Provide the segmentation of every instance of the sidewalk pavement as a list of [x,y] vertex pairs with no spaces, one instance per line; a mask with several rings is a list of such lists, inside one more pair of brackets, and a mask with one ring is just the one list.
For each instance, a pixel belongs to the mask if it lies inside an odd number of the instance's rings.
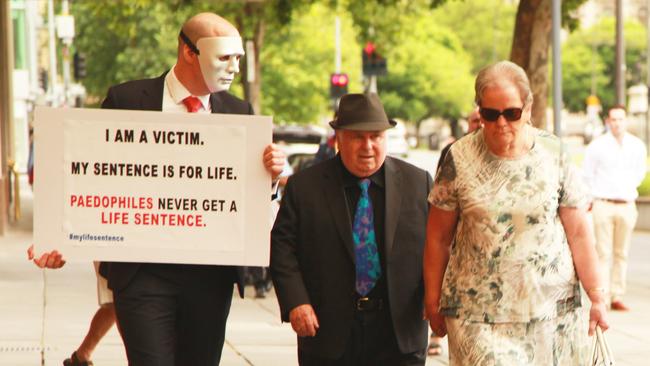
[[[97,308],[94,270],[91,263],[69,263],[59,270],[40,270],[26,259],[26,250],[32,239],[32,191],[22,189],[23,216],[0,241],[0,348],[0,366],[59,366],[79,345]],[[234,297],[228,324],[222,362],[225,366],[254,365],[297,365],[295,336],[289,324],[281,324],[276,299],[272,293],[265,299],[253,299],[253,288],[247,288],[245,300]],[[650,363],[650,296],[650,232],[635,232],[630,256],[628,296],[626,300],[633,310],[626,313],[610,313],[611,330],[606,333],[619,366],[646,365]],[[114,327],[98,346],[93,357],[96,366],[121,366],[127,364],[122,343]],[[428,358],[427,365],[448,365],[445,345],[445,355]]]

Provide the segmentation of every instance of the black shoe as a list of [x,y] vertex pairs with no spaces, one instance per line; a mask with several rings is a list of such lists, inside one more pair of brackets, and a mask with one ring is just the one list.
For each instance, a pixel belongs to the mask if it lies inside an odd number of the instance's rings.
[[91,361],[80,361],[77,356],[75,351],[73,353],[70,358],[64,360],[63,363],[64,366],[93,366],[93,362]]

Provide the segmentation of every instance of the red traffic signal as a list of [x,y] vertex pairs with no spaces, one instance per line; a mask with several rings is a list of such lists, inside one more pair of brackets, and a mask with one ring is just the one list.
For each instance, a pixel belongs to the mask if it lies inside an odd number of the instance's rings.
[[376,45],[371,42],[367,42],[362,51],[362,61],[363,75],[368,76],[385,75],[387,72],[387,63],[385,59],[378,53]]
[[335,73],[331,74],[330,81],[330,97],[333,99],[337,99],[343,96],[343,95],[347,94],[348,90],[348,86],[349,78],[347,74],[343,73]]
[[376,48],[372,42],[367,42],[364,48],[364,50],[365,54],[369,56],[373,54],[376,49]]
[[331,84],[332,86],[343,87],[347,86],[349,79],[347,74],[332,74],[331,77]]

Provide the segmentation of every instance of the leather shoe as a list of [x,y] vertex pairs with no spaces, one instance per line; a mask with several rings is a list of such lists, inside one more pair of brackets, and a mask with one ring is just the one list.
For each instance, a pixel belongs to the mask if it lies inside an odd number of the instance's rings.
[[70,358],[64,360],[63,363],[64,366],[93,366],[93,362],[91,361],[80,361],[77,356],[76,351],[74,351]]
[[628,306],[627,306],[621,301],[617,300],[611,302],[611,309],[614,311],[628,311],[630,310]]

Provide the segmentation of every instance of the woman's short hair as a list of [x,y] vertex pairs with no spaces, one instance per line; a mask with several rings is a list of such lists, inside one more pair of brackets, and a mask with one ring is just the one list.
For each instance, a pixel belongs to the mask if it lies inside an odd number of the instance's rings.
[[475,101],[476,105],[481,106],[482,97],[485,90],[497,82],[506,80],[511,82],[517,87],[524,106],[531,104],[533,100],[533,95],[530,86],[529,80],[524,70],[518,65],[510,61],[501,61],[487,66],[480,70],[476,78],[475,85]]

